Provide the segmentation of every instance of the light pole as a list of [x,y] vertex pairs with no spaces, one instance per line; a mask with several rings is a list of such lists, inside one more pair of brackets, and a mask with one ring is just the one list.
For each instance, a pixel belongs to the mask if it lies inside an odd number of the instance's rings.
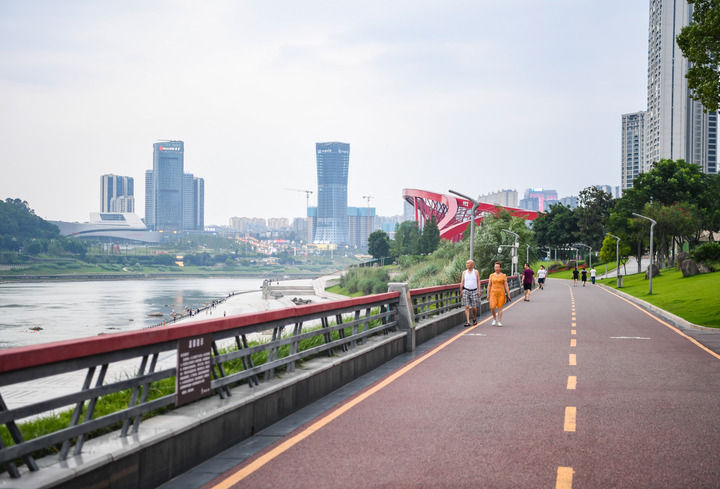
[[474,226],[475,214],[476,210],[479,205],[479,202],[467,196],[453,190],[449,190],[450,193],[457,195],[468,200],[473,203],[471,211],[470,228],[470,257],[469,259],[474,261]]
[[526,244],[526,264],[527,262],[529,266],[529,251],[530,245],[528,244]]
[[500,231],[508,233],[513,235],[515,239],[514,241],[513,248],[511,263],[511,276],[514,275],[517,268],[518,254],[517,252],[519,244],[518,245],[519,236],[518,234],[506,229],[503,229]]
[[656,221],[646,216],[641,215],[633,212],[632,214],[637,217],[647,220],[651,222],[650,231],[650,252],[649,250],[650,258],[650,262],[648,271],[649,281],[649,295],[653,294],[652,293],[652,289],[653,267],[654,262],[653,251],[653,231]]
[[370,201],[374,197],[370,195],[366,195],[361,197],[366,200],[367,204],[367,237],[366,242],[372,232],[371,228],[370,230],[371,224],[369,207]]
[[616,284],[618,288],[621,288],[620,276],[619,271],[619,245],[620,239],[619,237],[609,233],[605,234],[616,239]]

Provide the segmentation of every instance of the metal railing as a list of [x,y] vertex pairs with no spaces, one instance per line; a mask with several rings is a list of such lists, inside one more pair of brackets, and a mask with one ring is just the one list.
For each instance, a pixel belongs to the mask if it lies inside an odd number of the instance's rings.
[[[69,453],[80,454],[87,437],[98,430],[119,427],[121,437],[137,432],[143,415],[166,409],[178,404],[178,391],[150,400],[149,393],[154,383],[175,377],[177,372],[177,351],[181,341],[209,337],[211,341],[211,391],[222,398],[232,395],[230,388],[244,382],[250,387],[273,378],[277,369],[293,372],[297,362],[322,354],[331,356],[338,352],[349,351],[372,335],[385,334],[397,328],[399,293],[393,292],[339,301],[223,318],[82,339],[0,350],[0,388],[18,383],[51,378],[59,374],[71,375],[71,381],[81,381],[80,390],[9,410],[0,393],[0,425],[5,425],[14,444],[7,446],[0,441],[0,465],[14,478],[21,477],[16,461],[22,460],[31,472],[39,469],[33,454],[57,446],[60,460],[66,459]],[[74,405],[69,426],[27,441],[17,421],[49,413]],[[109,394],[129,391],[128,407],[103,416],[94,417],[98,399]],[[110,367],[124,365],[124,377],[110,379]],[[258,335],[271,332],[270,341],[252,342],[251,335]],[[258,355],[266,355],[266,361],[255,361]]]
[[[414,317],[416,323],[461,307],[462,295],[459,284],[454,284],[410,290]],[[481,303],[488,303],[487,292],[488,280],[486,279],[479,282]],[[508,285],[511,291],[520,288],[520,279],[518,275],[508,277]]]

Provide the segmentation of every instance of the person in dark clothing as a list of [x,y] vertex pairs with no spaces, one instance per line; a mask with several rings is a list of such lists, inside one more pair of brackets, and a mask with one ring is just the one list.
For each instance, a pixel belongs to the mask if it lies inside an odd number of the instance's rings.
[[524,266],[523,277],[524,301],[529,301],[530,292],[532,288],[533,282],[534,272],[526,262]]
[[581,273],[582,285],[584,287],[586,286],[587,278],[587,270],[584,268],[583,268]]
[[573,281],[573,286],[577,286],[579,276],[579,272],[577,267],[575,267],[572,273]]

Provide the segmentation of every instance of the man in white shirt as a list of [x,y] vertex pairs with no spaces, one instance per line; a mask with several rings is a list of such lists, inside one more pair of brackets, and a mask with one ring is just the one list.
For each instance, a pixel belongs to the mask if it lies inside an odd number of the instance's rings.
[[[465,307],[466,322],[465,327],[475,325],[477,321],[477,310],[480,304],[479,273],[474,267],[474,261],[469,259],[466,263],[467,270],[463,271],[460,287],[462,296],[462,303]],[[473,320],[470,324],[470,311],[471,307],[473,314]]]
[[590,275],[592,284],[595,284],[596,276],[596,271],[594,267],[590,269]]

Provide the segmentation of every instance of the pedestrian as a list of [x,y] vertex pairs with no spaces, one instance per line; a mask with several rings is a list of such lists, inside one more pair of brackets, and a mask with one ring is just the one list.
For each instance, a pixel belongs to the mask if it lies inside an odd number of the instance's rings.
[[[480,303],[479,278],[479,272],[474,268],[474,260],[467,260],[466,265],[466,270],[463,271],[460,285],[462,297],[462,303],[465,307],[465,314],[466,318],[465,327],[477,324],[477,311]],[[470,308],[472,311],[473,320],[470,324]]]
[[541,291],[544,287],[545,280],[547,273],[547,271],[544,266],[545,265],[541,265],[538,271],[538,284]]
[[510,294],[508,285],[507,276],[501,272],[501,264],[499,261],[494,263],[494,272],[490,274],[488,284],[487,295],[489,299],[489,306],[493,317],[492,326],[502,326],[502,310],[505,303],[506,295],[509,302]]
[[572,273],[573,281],[574,282],[573,286],[577,286],[579,276],[579,272],[577,266],[576,266],[573,271]]
[[591,281],[593,285],[595,284],[596,276],[596,270],[593,266],[590,271],[590,273]]
[[587,278],[587,271],[585,267],[584,266],[581,272],[582,280],[582,286],[584,287],[586,286]]
[[530,301],[529,297],[532,287],[534,280],[534,271],[530,268],[528,263],[524,263],[523,279],[524,301]]

